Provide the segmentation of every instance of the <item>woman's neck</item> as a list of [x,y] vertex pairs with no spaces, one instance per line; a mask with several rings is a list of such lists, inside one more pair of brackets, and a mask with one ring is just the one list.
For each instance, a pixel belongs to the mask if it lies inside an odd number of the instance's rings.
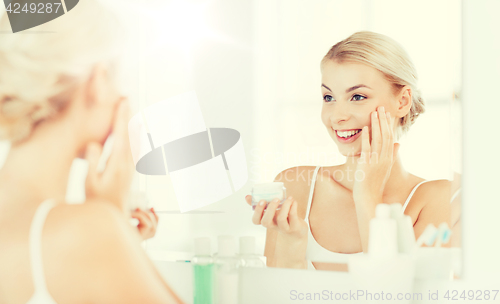
[[[333,173],[336,180],[340,183],[345,187],[352,191],[353,185],[356,178],[358,179],[362,178],[363,174],[357,171],[357,167],[359,156],[348,156],[345,163],[339,166],[337,170],[339,170],[342,172]],[[387,194],[394,193],[401,189],[401,185],[409,181],[411,174],[405,170],[402,164],[399,154],[398,154],[394,163],[392,167],[390,175],[384,189],[384,195]]]
[[30,205],[36,206],[43,200],[48,198],[61,199],[65,198],[68,177],[73,160],[78,154],[79,146],[76,140],[79,134],[74,134],[72,126],[66,121],[57,121],[39,125],[27,140],[18,144],[13,144],[2,169],[0,171],[0,207],[9,209],[16,208],[26,208]]

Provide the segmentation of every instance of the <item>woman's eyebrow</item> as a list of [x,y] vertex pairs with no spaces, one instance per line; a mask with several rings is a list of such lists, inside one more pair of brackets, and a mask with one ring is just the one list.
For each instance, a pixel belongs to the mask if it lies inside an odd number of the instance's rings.
[[363,84],[359,84],[357,85],[352,87],[346,90],[346,93],[348,93],[359,88],[364,87],[370,89],[371,89],[371,88]]
[[[363,84],[358,84],[360,85],[357,85],[347,89],[346,92],[347,93],[348,93],[359,88],[364,87],[370,89],[371,89],[371,88]],[[324,87],[330,91],[332,91],[331,89],[326,86],[327,85],[322,84],[322,87]]]
[[326,86],[327,85],[322,84],[322,87],[324,87],[330,91],[332,90]]

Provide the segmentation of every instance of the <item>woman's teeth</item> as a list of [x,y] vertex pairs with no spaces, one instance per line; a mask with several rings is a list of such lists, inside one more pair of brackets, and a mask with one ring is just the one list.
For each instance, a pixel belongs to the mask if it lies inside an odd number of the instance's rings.
[[361,130],[359,128],[358,130],[344,131],[337,131],[337,134],[339,137],[348,138],[356,134]]

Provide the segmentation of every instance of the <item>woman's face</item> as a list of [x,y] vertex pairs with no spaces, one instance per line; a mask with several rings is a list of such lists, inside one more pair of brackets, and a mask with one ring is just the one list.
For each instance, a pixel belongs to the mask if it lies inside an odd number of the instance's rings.
[[[393,94],[391,85],[378,70],[363,64],[355,63],[339,63],[329,60],[322,67],[322,91],[323,103],[321,117],[330,135],[338,146],[340,153],[346,156],[359,155],[361,151],[361,129],[367,125],[371,136],[371,115],[378,107],[383,106],[386,112],[390,112],[392,117],[398,118],[398,97]],[[351,133],[343,133],[347,131],[359,132],[345,139]]]

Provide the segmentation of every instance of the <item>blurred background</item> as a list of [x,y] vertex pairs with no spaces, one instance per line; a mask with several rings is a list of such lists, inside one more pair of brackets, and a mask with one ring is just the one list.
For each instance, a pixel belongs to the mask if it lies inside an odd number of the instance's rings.
[[[143,244],[149,253],[158,257],[182,257],[193,250],[193,237],[211,236],[214,244],[218,235],[256,236],[259,254],[264,251],[265,229],[251,223],[252,209],[244,202],[244,196],[250,193],[252,184],[271,181],[284,169],[299,165],[315,165],[330,166],[345,162],[321,122],[320,61],[332,45],[357,31],[368,30],[388,35],[403,45],[417,68],[426,111],[401,141],[400,153],[405,169],[425,179],[453,179],[456,173],[461,174],[461,45],[461,2],[454,0],[431,1],[365,0],[340,1],[336,0],[186,0],[182,1],[166,0],[116,0],[109,3],[122,11],[132,37],[124,57],[121,75],[123,91],[129,95],[134,114],[154,103],[189,90],[196,90],[207,127],[225,127],[239,130],[246,151],[249,179],[246,186],[231,196],[211,205],[192,212],[180,214],[169,176],[147,176],[136,173],[131,194],[146,193],[148,207],[154,207],[160,217],[157,235]],[[83,185],[86,173],[86,161],[75,160],[71,174],[67,197],[68,202],[80,204],[85,198]],[[0,143],[0,168],[8,149],[8,143]]]

